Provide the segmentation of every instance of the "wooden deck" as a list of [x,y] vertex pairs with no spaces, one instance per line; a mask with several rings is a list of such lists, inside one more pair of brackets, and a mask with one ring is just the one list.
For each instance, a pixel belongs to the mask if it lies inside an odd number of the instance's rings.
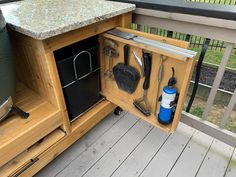
[[110,176],[115,177],[167,177],[190,177],[194,176],[201,177],[224,177],[222,176],[232,177],[236,177],[236,153],[234,148],[227,145],[182,123],[179,126],[175,134],[170,134],[165,133],[143,121],[138,119],[130,114],[123,113],[121,116],[110,115],[82,138],[62,154],[36,175],[36,177],[78,177],[82,176],[87,177],[106,177]]

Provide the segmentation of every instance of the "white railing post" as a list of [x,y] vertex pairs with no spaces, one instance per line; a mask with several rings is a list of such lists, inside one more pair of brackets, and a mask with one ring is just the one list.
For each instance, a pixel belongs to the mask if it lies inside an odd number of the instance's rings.
[[220,128],[224,128],[226,123],[228,120],[232,111],[233,111],[233,109],[236,103],[236,88],[234,92],[234,93],[230,101],[224,114],[222,119],[221,120],[220,124]]
[[209,113],[213,104],[217,91],[219,87],[225,71],[228,61],[231,55],[232,51],[234,47],[234,44],[232,43],[226,43],[226,48],[219,67],[217,73],[211,90],[205,107],[202,118],[203,120],[207,120],[208,116]]

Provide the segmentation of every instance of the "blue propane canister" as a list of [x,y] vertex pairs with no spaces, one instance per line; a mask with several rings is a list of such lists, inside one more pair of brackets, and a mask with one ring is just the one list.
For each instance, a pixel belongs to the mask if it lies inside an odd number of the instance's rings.
[[174,105],[172,104],[175,100],[177,92],[176,88],[168,86],[165,86],[163,89],[161,105],[160,104],[160,109],[158,117],[158,121],[163,124],[170,124],[168,123],[172,122],[172,116],[174,109]]

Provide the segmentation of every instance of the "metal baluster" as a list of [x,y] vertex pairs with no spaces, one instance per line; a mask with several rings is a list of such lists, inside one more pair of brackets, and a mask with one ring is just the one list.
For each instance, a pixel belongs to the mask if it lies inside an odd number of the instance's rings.
[[218,70],[216,76],[211,90],[208,98],[206,106],[204,110],[202,118],[203,120],[207,120],[207,118],[213,104],[216,94],[221,82],[223,75],[225,71],[226,66],[233,50],[234,46],[234,44],[232,43],[226,43],[226,48],[223,56]]
[[191,43],[191,35],[187,34],[185,38],[185,41],[187,41]]
[[173,36],[173,31],[167,31],[167,37],[172,38]]

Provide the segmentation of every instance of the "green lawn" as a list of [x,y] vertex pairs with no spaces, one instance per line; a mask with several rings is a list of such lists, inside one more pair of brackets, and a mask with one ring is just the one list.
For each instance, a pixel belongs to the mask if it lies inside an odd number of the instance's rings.
[[204,108],[199,106],[192,106],[190,113],[196,116],[201,118],[204,110]]
[[[216,49],[208,49],[208,50],[205,56],[204,61],[210,63],[217,64],[219,65],[223,55],[224,49],[221,51],[220,49],[214,50]],[[231,68],[232,68],[236,69],[236,57],[235,50],[234,52],[231,56],[230,58],[227,66]],[[194,47],[196,48],[190,48],[193,50],[197,52],[198,52],[198,53],[197,60],[199,56],[201,51],[201,48],[198,48]]]

